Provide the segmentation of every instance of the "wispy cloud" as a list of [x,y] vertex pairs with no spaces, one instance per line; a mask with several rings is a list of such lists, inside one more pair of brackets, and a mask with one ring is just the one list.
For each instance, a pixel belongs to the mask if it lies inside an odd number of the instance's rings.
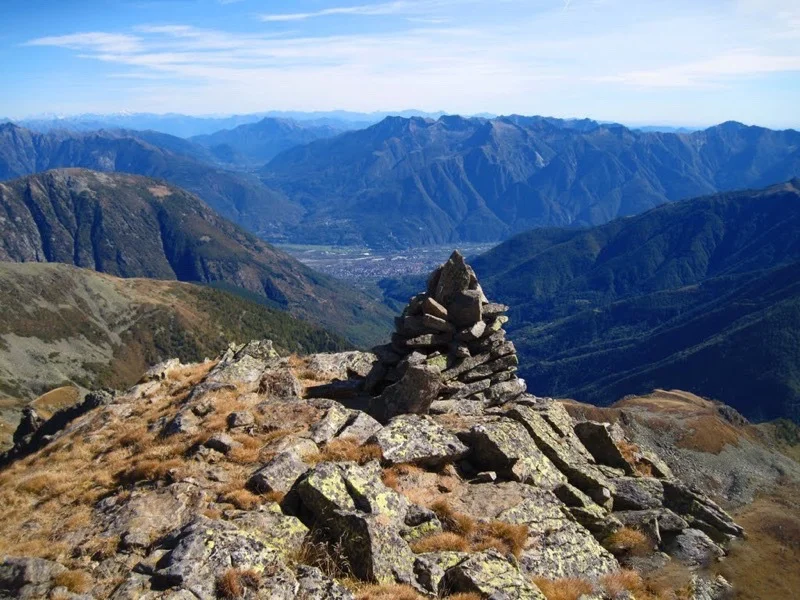
[[[797,14],[788,0],[771,0],[773,13],[760,8],[757,0],[743,0],[725,15],[690,0],[677,0],[668,16],[647,3],[633,16],[624,0],[498,0],[491,5],[481,0],[404,0],[370,4],[338,5],[315,11],[262,15],[264,22],[295,22],[291,29],[249,25],[245,31],[206,29],[179,23],[141,25],[122,32],[84,32],[33,39],[26,45],[56,47],[102,64],[117,82],[128,82],[133,95],[151,110],[186,110],[195,105],[198,112],[259,110],[265,107],[305,109],[344,108],[371,110],[408,106],[471,112],[547,112],[557,114],[589,114],[609,118],[594,107],[626,105],[628,112],[643,110],[652,95],[643,103],[636,94],[668,94],[722,89],[759,76],[800,72],[800,51],[793,37],[776,37],[776,33],[790,34],[793,20],[779,16],[785,12]],[[332,15],[353,17],[328,29],[306,21]],[[361,17],[383,15],[380,27],[370,28]],[[671,109],[684,110],[675,100],[663,102]]]
[[351,15],[372,16],[389,15],[416,9],[421,5],[428,4],[424,2],[413,2],[400,0],[386,3],[350,6],[334,7],[311,12],[282,13],[260,14],[260,19],[265,22],[276,22],[299,21],[313,18],[338,15]]

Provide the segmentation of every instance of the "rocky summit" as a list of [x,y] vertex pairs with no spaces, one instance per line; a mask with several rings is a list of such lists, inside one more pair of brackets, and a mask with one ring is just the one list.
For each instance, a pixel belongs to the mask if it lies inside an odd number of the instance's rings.
[[464,258],[456,253],[431,276],[427,292],[414,297],[400,318],[391,344],[365,352],[282,356],[268,340],[232,346],[216,359],[193,364],[171,360],[149,370],[137,385],[121,394],[97,393],[76,407],[45,420],[29,410],[0,476],[0,598],[151,600],[235,598],[360,600],[441,598],[511,600],[690,598],[704,600],[727,599],[733,590],[715,569],[743,530],[717,503],[680,480],[651,449],[634,444],[620,425],[572,418],[561,402],[529,395],[516,375],[516,356],[502,329],[506,307],[489,302]]
[[413,297],[398,318],[391,343],[373,349],[378,358],[365,383],[365,392],[380,394],[370,406],[374,415],[384,421],[400,413],[455,412],[460,414],[481,413],[484,407],[501,404],[525,392],[525,383],[516,376],[518,361],[513,343],[506,340],[503,325],[508,321],[507,306],[491,302],[486,298],[474,272],[459,252],[455,251],[447,262],[432,273],[427,284],[427,291]]

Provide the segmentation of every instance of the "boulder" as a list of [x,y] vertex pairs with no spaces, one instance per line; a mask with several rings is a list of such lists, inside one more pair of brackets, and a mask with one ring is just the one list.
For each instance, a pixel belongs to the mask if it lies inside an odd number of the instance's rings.
[[631,476],[635,471],[625,458],[617,445],[612,427],[609,423],[602,423],[591,421],[583,421],[575,424],[574,431],[587,449],[598,463],[621,469]]
[[303,565],[298,565],[296,574],[299,590],[298,598],[312,600],[355,600],[353,594],[346,588],[334,580],[326,577],[319,568]]
[[379,397],[373,399],[370,405],[370,412],[380,421],[387,421],[395,416],[403,414],[424,414],[428,412],[431,403],[435,400],[442,385],[439,375],[439,370],[434,367],[425,365],[413,365],[408,368],[400,380],[396,383],[387,387]]
[[[691,489],[686,485],[676,480],[663,481],[664,506],[687,518],[692,526],[705,530],[713,530],[724,536],[741,537],[745,534],[742,527],[735,523],[730,515],[706,496]],[[705,531],[710,534],[714,531]]]
[[491,470],[506,478],[550,489],[566,482],[565,476],[557,470],[550,460],[539,450],[522,424],[510,419],[483,422],[474,426],[466,433],[460,436],[470,448],[469,460],[482,470]]
[[660,479],[649,477],[619,477],[613,480],[614,490],[614,510],[640,510],[661,508],[664,504],[664,488]]
[[248,479],[247,487],[256,493],[265,493],[274,491],[287,493],[298,479],[308,470],[308,466],[293,452],[281,452],[268,461],[264,466],[259,469]]
[[689,566],[708,566],[725,554],[724,550],[717,545],[708,535],[697,529],[688,528],[667,542],[664,549],[673,558]]
[[293,373],[287,364],[278,367],[265,369],[262,375],[259,383],[258,392],[265,395],[270,399],[282,401],[296,399],[302,397],[303,393],[303,387],[297,378]]
[[13,434],[13,440],[14,444],[21,444],[28,436],[32,436],[44,424],[45,420],[41,418],[33,407],[29,406],[25,406],[22,410],[22,415],[19,423]]
[[382,426],[379,422],[369,415],[360,411],[355,411],[356,413],[345,426],[345,427],[338,432],[337,437],[354,439],[360,444],[364,444],[367,440],[381,430]]
[[351,412],[338,403],[334,403],[327,411],[323,417],[311,427],[309,436],[312,441],[318,444],[330,441],[333,438],[346,426],[351,417]]
[[0,564],[0,597],[17,598],[21,600],[36,600],[46,597],[54,578],[68,569],[55,562],[39,558],[19,557],[7,557]]
[[229,429],[244,428],[253,426],[255,423],[255,417],[250,411],[236,411],[229,414],[226,420]]
[[464,552],[446,551],[441,552],[435,552],[425,553],[417,555],[414,566],[414,571],[418,582],[424,589],[430,593],[438,596],[448,591],[442,584],[446,571],[456,566],[468,558],[469,554]]
[[242,444],[233,439],[229,434],[220,432],[213,435],[203,444],[206,447],[217,451],[226,454],[235,448],[240,448]]
[[447,570],[445,576],[445,588],[453,592],[468,593],[474,593],[486,598],[505,598],[517,600],[547,600],[540,590],[520,572],[516,565],[497,552],[493,550],[471,555],[465,560]]
[[567,577],[597,577],[620,568],[617,561],[592,535],[588,530],[573,520],[553,493],[535,488],[524,501],[498,514],[497,519],[511,523],[527,525],[529,531],[528,542],[520,558],[520,565],[525,574],[556,579]]
[[313,354],[308,357],[307,369],[316,373],[323,378],[345,380],[351,377],[366,378],[377,358],[376,354],[359,351],[349,351],[347,352]]
[[298,585],[292,573],[286,566],[279,551],[271,544],[272,536],[270,532],[244,531],[231,522],[197,517],[194,521],[169,536],[164,543],[170,550],[158,563],[153,579],[154,585],[163,588],[172,587],[188,591],[201,600],[212,600],[216,598],[216,580],[231,568],[246,570],[250,569],[269,575],[262,584],[270,588],[273,581],[275,588],[283,590],[282,594],[272,598],[294,598]]
[[428,467],[436,467],[449,462],[454,462],[467,454],[468,448],[454,435],[447,431],[430,417],[418,415],[401,415],[394,418],[383,428],[372,437],[370,441],[378,445],[382,451],[383,458],[390,463],[412,463]]
[[434,299],[430,297],[426,297],[423,302],[422,309],[425,314],[445,320],[448,320],[448,313],[447,309]]

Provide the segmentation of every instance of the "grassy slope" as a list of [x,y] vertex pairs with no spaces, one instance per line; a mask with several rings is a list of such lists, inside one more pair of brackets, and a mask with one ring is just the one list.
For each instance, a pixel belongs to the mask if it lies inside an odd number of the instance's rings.
[[[109,386],[123,388],[135,382],[150,364],[177,356],[183,361],[197,361],[217,354],[229,343],[268,338],[284,351],[305,352],[338,350],[348,347],[346,340],[273,309],[259,305],[219,290],[185,283],[139,279],[123,279],[61,264],[26,264],[0,263],[0,348],[0,395],[18,399],[29,399],[68,381],[87,387]],[[5,401],[7,417],[18,403]]]

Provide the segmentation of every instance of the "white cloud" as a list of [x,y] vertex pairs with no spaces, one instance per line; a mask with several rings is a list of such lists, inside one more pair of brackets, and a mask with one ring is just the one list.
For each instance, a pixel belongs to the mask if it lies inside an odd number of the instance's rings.
[[87,32],[38,38],[25,43],[29,46],[48,46],[61,47],[76,50],[94,50],[100,52],[109,52],[130,53],[139,51],[143,49],[140,38],[132,35],[101,32]]

